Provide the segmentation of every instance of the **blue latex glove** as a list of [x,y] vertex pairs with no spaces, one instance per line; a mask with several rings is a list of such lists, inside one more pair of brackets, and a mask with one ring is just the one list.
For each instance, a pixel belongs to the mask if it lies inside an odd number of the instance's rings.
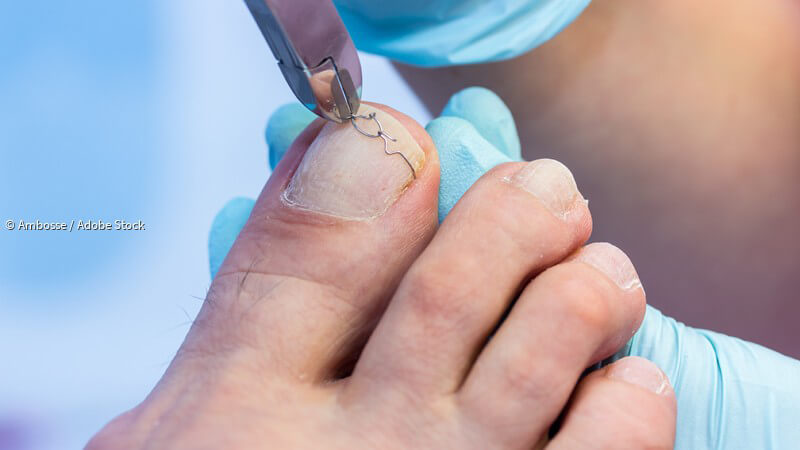
[[[662,315],[657,309],[648,306],[642,326],[630,341],[614,358],[635,355],[650,359],[666,372],[674,388],[678,401],[676,449],[740,449],[797,448],[800,443],[800,362],[755,344],[713,332],[691,328]],[[440,117],[432,121],[426,128],[438,149],[441,165],[439,217],[444,218],[464,192],[484,173],[497,164],[520,159],[520,145],[511,113],[496,95],[484,88],[469,88],[453,96]],[[212,276],[250,212],[252,200],[233,199],[215,219],[209,242]],[[273,167],[300,130],[314,118],[300,104],[279,109],[270,120],[267,136]]]
[[549,40],[577,17],[591,0],[406,0],[393,2],[368,0],[333,0],[357,47],[361,50],[381,55],[410,64],[429,67],[494,61],[515,57]]

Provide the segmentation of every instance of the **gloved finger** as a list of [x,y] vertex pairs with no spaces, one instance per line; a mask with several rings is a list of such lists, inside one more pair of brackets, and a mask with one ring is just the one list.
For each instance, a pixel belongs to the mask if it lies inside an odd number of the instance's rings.
[[441,116],[459,117],[466,120],[472,124],[478,132],[484,138],[512,160],[517,161],[521,160],[521,146],[514,120],[511,112],[499,96],[490,90],[482,87],[471,87],[462,90],[452,96],[442,111]]
[[439,194],[439,220],[440,223],[471,185],[491,168],[499,164],[512,161],[507,155],[500,151],[484,138],[469,121],[456,117],[440,117],[432,121],[427,125],[426,130],[432,138],[437,148],[439,156],[441,171]]
[[674,444],[676,407],[674,394],[665,375],[657,366],[643,358],[628,357],[589,375],[580,382],[567,409],[562,426],[546,449],[672,449]]
[[790,448],[800,441],[800,429],[797,425],[797,418],[800,414],[800,362],[758,345],[718,333],[692,328],[663,315],[659,310],[648,306],[643,323],[629,343],[617,355],[636,355],[649,359],[663,369],[673,384],[678,401],[676,448]]
[[212,280],[216,274],[241,230],[249,217],[252,209],[255,203],[254,199],[242,197],[236,197],[231,200],[217,213],[211,227],[208,243],[209,257],[209,266]]
[[274,169],[283,157],[290,145],[297,137],[317,116],[303,106],[298,103],[289,103],[278,108],[270,117],[266,128],[265,135],[269,151],[269,159],[270,169]]

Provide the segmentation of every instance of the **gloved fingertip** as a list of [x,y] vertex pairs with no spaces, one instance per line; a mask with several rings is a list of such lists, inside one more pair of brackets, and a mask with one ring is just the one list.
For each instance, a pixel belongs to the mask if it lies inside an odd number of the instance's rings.
[[476,130],[472,123],[457,117],[440,117],[432,121],[426,126],[426,130],[432,138],[437,148],[440,162],[439,221],[441,222],[472,184],[491,168],[499,164],[512,161],[507,155],[497,149]]
[[621,356],[639,356],[647,358],[657,364],[669,376],[671,383],[676,383],[680,368],[677,349],[680,345],[681,339],[688,333],[687,326],[666,316],[654,307],[647,305],[645,315],[639,328],[625,346],[617,354]]
[[469,87],[458,92],[452,96],[442,111],[441,116],[448,116],[459,117],[470,122],[481,135],[498,149],[513,160],[521,160],[521,146],[514,120],[511,112],[501,98],[491,90],[481,87]]
[[236,197],[227,202],[214,218],[209,234],[208,246],[209,254],[209,267],[212,280],[216,275],[219,269],[241,230],[244,226],[255,204],[255,200],[244,197]]
[[269,160],[270,168],[274,170],[292,143],[297,137],[317,116],[303,106],[298,103],[289,103],[278,108],[269,118],[265,132],[265,135],[269,150]]
[[759,345],[719,333],[690,327],[667,316],[648,304],[642,325],[627,345],[618,354],[641,356],[655,363],[668,377],[676,395],[678,407],[675,448],[793,448],[780,443],[796,443],[800,437],[800,429],[796,424],[800,406],[800,362]]

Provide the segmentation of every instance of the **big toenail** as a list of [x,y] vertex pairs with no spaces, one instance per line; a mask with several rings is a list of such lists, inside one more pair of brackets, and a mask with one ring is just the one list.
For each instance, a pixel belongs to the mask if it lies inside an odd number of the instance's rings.
[[[414,179],[414,174],[419,172],[425,161],[425,154],[417,142],[404,126],[389,113],[366,104],[361,104],[358,115],[375,113],[380,122],[384,132],[395,140],[387,142],[382,138],[368,137],[358,132],[349,121],[343,124],[330,123],[326,124],[308,150],[283,195],[284,201],[291,206],[350,219],[369,219],[382,215],[391,206]],[[376,122],[366,120],[357,124],[366,131],[374,134],[378,132]],[[388,144],[388,152],[402,152],[394,155],[385,153],[384,144]],[[409,164],[414,167],[414,171],[410,170]]]
[[530,162],[511,178],[511,182],[534,195],[555,215],[561,219],[566,219],[571,211],[581,202],[585,202],[577,187],[574,179],[568,168],[559,162],[551,159],[541,159]]

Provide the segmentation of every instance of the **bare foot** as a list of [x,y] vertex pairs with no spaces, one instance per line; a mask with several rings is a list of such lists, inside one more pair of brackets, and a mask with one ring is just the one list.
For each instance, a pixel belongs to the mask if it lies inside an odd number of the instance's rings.
[[[581,248],[591,232],[591,217],[568,169],[553,160],[506,164],[491,171],[476,183],[437,231],[438,158],[428,135],[407,117],[384,106],[363,106],[376,113],[416,172],[416,179],[402,157],[384,155],[383,141],[359,135],[348,125],[314,123],[298,138],[266,185],[247,224],[214,281],[203,308],[179,352],[156,388],[140,405],[111,422],[88,444],[88,448],[342,448],[531,448],[541,444],[551,448],[673,448],[676,407],[674,394],[661,370],[639,358],[626,358],[579,381],[583,369],[615,352],[637,329],[644,311],[644,293],[628,257],[610,244],[594,244]],[[559,432],[547,443],[547,431],[566,408]]]

